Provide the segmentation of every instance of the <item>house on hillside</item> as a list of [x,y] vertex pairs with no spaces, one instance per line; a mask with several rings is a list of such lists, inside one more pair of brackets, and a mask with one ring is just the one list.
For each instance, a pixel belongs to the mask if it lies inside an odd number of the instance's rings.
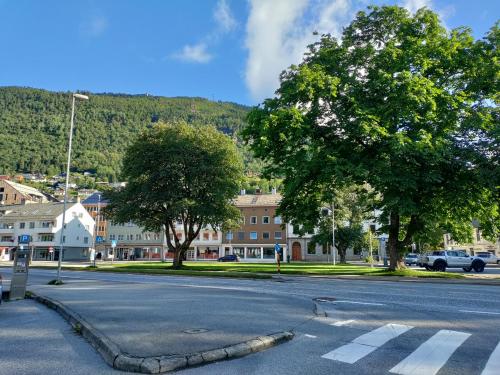
[[36,189],[32,187],[24,185],[8,180],[0,180],[0,205],[10,205],[30,203],[43,203],[48,201],[47,197],[43,193]]

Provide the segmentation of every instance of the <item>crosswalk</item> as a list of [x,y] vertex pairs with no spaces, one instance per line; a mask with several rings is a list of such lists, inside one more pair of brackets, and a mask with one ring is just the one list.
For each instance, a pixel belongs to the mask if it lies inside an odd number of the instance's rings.
[[[401,375],[435,375],[443,368],[456,350],[462,346],[471,335],[470,333],[443,329],[439,331],[422,343],[410,354],[390,369],[389,373]],[[390,323],[374,329],[355,338],[352,341],[322,355],[321,358],[353,365],[389,342],[408,332],[417,329],[412,326],[401,324]],[[500,375],[500,341],[491,354],[480,375]],[[337,327],[344,327],[356,324],[355,320],[333,322],[329,325]]]

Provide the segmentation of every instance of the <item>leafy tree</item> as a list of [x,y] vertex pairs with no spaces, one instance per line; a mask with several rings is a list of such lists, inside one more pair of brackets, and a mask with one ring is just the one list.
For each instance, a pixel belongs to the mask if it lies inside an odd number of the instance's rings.
[[446,31],[433,11],[421,9],[412,15],[402,7],[370,7],[368,12],[360,12],[338,40],[330,35],[324,35],[319,42],[311,46],[302,63],[283,72],[277,95],[252,110],[248,117],[249,125],[244,132],[244,136],[258,156],[268,163],[267,172],[284,176],[283,217],[299,219],[316,213],[324,200],[324,186],[342,185],[345,180],[360,184],[368,183],[380,197],[382,230],[389,235],[390,270],[404,267],[402,256],[414,237],[441,223],[454,227],[469,224],[474,217],[480,219],[482,227],[493,236],[498,236],[499,208],[498,157],[498,121],[499,33],[496,25],[482,41],[475,41],[467,27]]
[[[105,197],[111,201],[106,208],[106,213],[114,222],[123,223],[131,221],[151,231],[160,231],[165,227],[168,249],[174,253],[174,268],[181,268],[183,258],[191,243],[198,235],[203,227],[211,226],[215,230],[223,230],[239,219],[239,210],[232,205],[232,200],[237,193],[242,181],[242,163],[233,141],[212,127],[206,126],[192,126],[185,123],[176,124],[157,124],[152,128],[143,132],[135,142],[127,149],[124,159],[122,175],[127,184],[122,190],[105,193]],[[182,226],[185,236],[184,242],[176,236],[176,226]]]
[[[339,254],[341,264],[345,263],[347,249],[351,248],[357,252],[363,248],[366,244],[365,235],[363,228],[363,221],[370,219],[373,215],[373,193],[366,187],[362,187],[351,185],[341,189],[337,189],[332,198],[335,213],[335,246]],[[312,242],[325,245],[332,242],[333,235],[332,230],[332,215],[325,215],[323,212],[323,216],[319,219],[318,232],[313,237]],[[309,224],[306,228],[310,226],[313,221],[316,226],[315,216],[307,218]],[[330,204],[324,204],[327,207],[333,208]]]

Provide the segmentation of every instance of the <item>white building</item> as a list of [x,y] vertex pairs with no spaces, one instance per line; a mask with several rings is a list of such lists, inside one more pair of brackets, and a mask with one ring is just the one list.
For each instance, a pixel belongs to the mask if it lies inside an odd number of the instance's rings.
[[[105,259],[109,259],[113,257],[120,260],[135,259],[140,259],[157,260],[161,258],[161,249],[164,249],[165,259],[172,259],[174,254],[168,250],[167,242],[162,232],[154,232],[146,231],[141,227],[133,223],[119,224],[108,222],[107,231],[107,240],[105,244],[106,249],[104,254],[98,254],[98,258]],[[215,260],[219,258],[221,251],[222,237],[222,233],[208,228],[203,228],[196,239],[192,241],[191,245],[186,255],[186,260]],[[182,225],[177,225],[176,230],[176,234],[180,241],[185,241],[185,236]],[[114,253],[111,247],[113,241],[116,245]],[[173,233],[170,238],[173,240]]]
[[[0,260],[7,260],[12,259],[12,251],[20,245],[18,241],[21,235],[28,235],[31,240],[26,246],[32,250],[32,260],[58,260],[61,236],[63,209],[63,202],[51,202],[49,203],[35,203],[20,205],[0,206]],[[63,238],[64,247],[63,260],[90,260],[90,249],[93,243],[94,221],[85,209],[80,203],[68,203],[66,208],[65,226]]]

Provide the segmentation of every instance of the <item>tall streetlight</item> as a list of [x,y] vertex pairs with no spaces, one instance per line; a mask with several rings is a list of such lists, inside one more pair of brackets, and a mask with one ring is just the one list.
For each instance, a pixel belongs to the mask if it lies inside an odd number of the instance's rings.
[[61,261],[63,256],[64,244],[64,237],[65,221],[67,201],[68,190],[70,170],[72,143],[74,120],[75,103],[76,99],[87,100],[89,99],[89,97],[81,94],[73,93],[72,96],[72,102],[71,121],[69,135],[68,153],[67,160],[66,176],[65,185],[65,189],[63,205],[63,212],[61,232],[60,239],[60,247],[58,261],[57,278],[57,282],[60,283],[61,281]]
[[334,267],[336,264],[336,259],[335,240],[335,215],[334,211],[335,209],[335,205],[333,201],[332,203],[332,251],[333,263]]

